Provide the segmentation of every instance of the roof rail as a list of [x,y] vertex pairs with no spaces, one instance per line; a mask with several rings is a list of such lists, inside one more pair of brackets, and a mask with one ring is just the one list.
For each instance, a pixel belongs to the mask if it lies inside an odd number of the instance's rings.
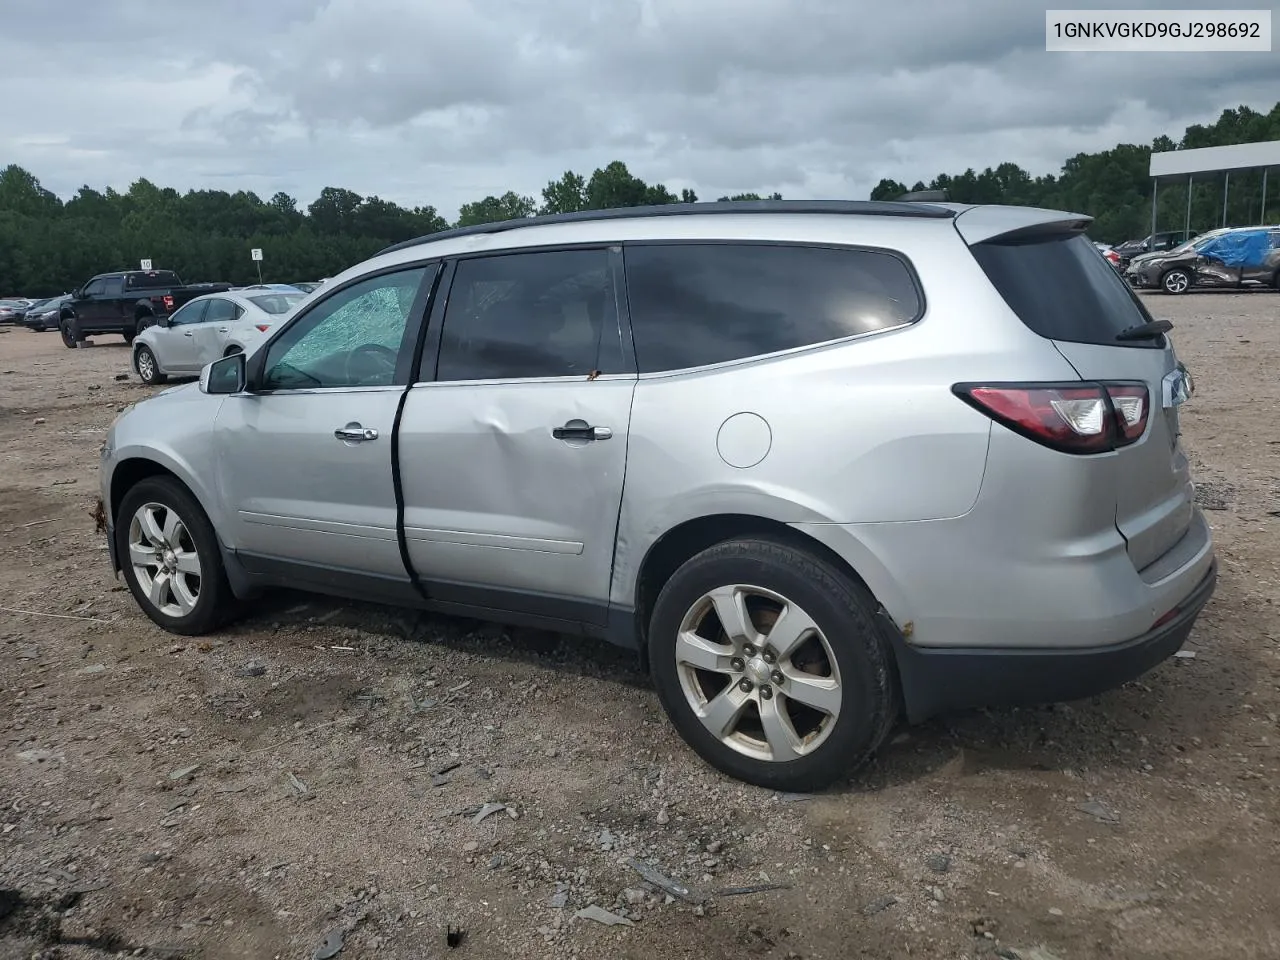
[[444,230],[389,246],[379,251],[379,255],[435,241],[473,235],[498,233],[532,226],[665,216],[731,214],[830,214],[888,216],[938,219],[955,217],[954,211],[941,207],[890,201],[788,200],[758,200],[754,201],[723,201],[667,204],[578,211],[529,217]]

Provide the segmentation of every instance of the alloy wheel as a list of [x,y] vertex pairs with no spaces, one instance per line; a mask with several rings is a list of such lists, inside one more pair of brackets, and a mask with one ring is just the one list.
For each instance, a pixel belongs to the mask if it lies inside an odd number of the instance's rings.
[[130,521],[128,533],[128,556],[132,570],[143,593],[155,609],[169,617],[180,618],[190,614],[199,600],[201,585],[201,565],[198,553],[187,525],[173,508],[157,502],[147,502],[137,508]]
[[753,759],[780,762],[806,756],[821,746],[831,732],[840,713],[843,697],[837,660],[824,633],[803,609],[777,592],[756,586],[736,584],[715,589],[696,600],[683,617],[674,649],[680,686],[697,719],[724,745]]

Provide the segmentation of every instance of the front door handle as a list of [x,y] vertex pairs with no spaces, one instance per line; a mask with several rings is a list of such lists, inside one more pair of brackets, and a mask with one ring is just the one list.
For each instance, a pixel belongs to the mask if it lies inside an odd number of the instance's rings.
[[378,439],[378,431],[373,428],[366,428],[357,422],[350,422],[345,426],[334,430],[334,437],[345,442],[363,442]]
[[183,335],[187,337],[192,337],[194,336],[193,332],[184,332]]
[[610,439],[613,435],[611,428],[591,425],[580,419],[569,420],[565,425],[551,429],[554,438],[564,440],[574,440],[593,441]]

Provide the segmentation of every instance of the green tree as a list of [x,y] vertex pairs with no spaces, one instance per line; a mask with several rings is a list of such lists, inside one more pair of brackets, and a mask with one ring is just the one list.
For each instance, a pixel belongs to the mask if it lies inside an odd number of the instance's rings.
[[587,208],[586,182],[584,176],[567,170],[559,179],[551,181],[542,190],[543,203],[540,212],[546,214],[573,213]]
[[499,197],[489,196],[479,201],[462,205],[457,223],[459,227],[526,218],[533,215],[536,209],[535,201],[530,197],[520,195],[511,190]]

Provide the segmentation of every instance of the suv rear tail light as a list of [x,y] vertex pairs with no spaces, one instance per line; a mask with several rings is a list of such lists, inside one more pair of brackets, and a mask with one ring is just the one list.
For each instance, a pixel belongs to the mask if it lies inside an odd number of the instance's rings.
[[266,332],[270,328],[270,324],[255,324],[256,329],[260,332]]
[[1072,454],[1090,454],[1104,452],[1135,442],[1145,431],[1149,409],[1148,391],[1144,384],[1075,382],[1071,383],[989,384],[955,384],[952,389],[957,396],[978,410],[1017,433],[1052,449]]
[[1123,446],[1134,442],[1142,436],[1146,428],[1149,411],[1149,397],[1147,389],[1144,385],[1130,384],[1105,384],[1106,389],[1115,415],[1116,435],[1114,439],[1116,446]]

